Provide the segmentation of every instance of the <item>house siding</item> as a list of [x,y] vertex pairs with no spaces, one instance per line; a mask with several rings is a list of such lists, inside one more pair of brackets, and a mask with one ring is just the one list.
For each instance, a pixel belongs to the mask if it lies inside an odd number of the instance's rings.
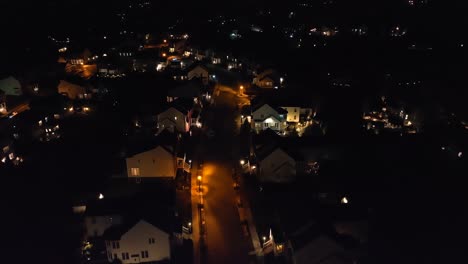
[[[120,247],[117,249],[112,248],[112,241],[106,241],[106,248],[109,262],[112,262],[115,254],[120,261],[124,264],[149,262],[154,261],[160,261],[166,259],[170,259],[170,235],[143,220],[138,223],[126,233],[124,234],[119,242]],[[128,253],[130,259],[122,259],[122,253]],[[148,251],[148,258],[143,258],[142,251]],[[149,243],[149,238],[154,238],[156,243],[152,244]],[[109,258],[110,255],[113,258]]]
[[161,124],[166,124],[164,120],[168,119],[169,120],[175,124],[175,127],[178,132],[182,132],[183,133],[188,131],[187,127],[186,116],[182,113],[173,107],[171,107],[165,111],[161,113],[157,116],[158,123],[160,126],[159,130],[160,129],[164,129]]
[[[127,169],[127,174],[129,178],[140,177],[142,178],[147,177],[166,177],[175,178],[176,174],[175,167],[175,159],[174,155],[163,148],[163,147],[159,146],[154,149],[141,153],[135,155],[126,159]],[[139,168],[140,174],[139,176],[132,176],[131,169],[133,168]]]

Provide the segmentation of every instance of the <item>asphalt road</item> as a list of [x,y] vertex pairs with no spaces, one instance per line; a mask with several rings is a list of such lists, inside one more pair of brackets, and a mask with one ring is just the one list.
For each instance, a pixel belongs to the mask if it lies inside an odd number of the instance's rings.
[[208,126],[214,130],[215,136],[207,138],[203,143],[204,168],[203,182],[205,198],[205,215],[207,231],[206,239],[207,249],[207,259],[201,263],[218,264],[216,263],[231,264],[236,264],[249,263],[248,259],[249,241],[243,236],[242,229],[236,204],[236,194],[233,186],[232,171],[236,155],[234,133],[236,129],[235,116],[235,107],[237,98],[235,94],[225,92],[221,92],[215,98],[215,105],[213,111],[212,119],[208,121]]

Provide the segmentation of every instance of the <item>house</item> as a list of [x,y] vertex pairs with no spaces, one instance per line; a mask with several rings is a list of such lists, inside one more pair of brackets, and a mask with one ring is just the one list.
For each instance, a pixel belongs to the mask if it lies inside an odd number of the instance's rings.
[[293,127],[299,127],[303,128],[310,124],[313,120],[319,108],[318,95],[311,98],[302,94],[292,93],[291,91],[287,91],[283,89],[284,90],[273,90],[269,92],[266,92],[252,100],[251,102],[254,106],[263,103],[267,103],[276,109],[281,108],[287,111],[286,120],[285,120],[289,125],[293,125]]
[[293,181],[296,177],[296,161],[291,155],[281,148],[274,145],[265,145],[256,151],[255,155],[257,162],[257,176],[260,182],[267,182],[278,183],[289,182]]
[[202,94],[203,88],[201,83],[196,81],[197,80],[193,80],[189,82],[169,90],[168,93],[167,98],[167,102],[172,102],[178,99],[178,98],[182,98],[187,100],[191,100],[196,104],[200,103],[201,96]]
[[23,94],[22,89],[22,87],[19,81],[15,78],[11,76],[0,80],[0,91],[3,91],[5,96],[6,95],[20,96]]
[[165,110],[157,115],[157,134],[166,129],[172,132],[176,131],[182,133],[188,132],[190,128],[191,115],[193,106],[193,101],[183,100],[179,98],[179,99],[172,101]]
[[0,114],[5,114],[9,111],[7,110],[6,97],[5,92],[2,90],[0,90]]
[[293,256],[294,263],[299,264],[349,264],[354,263],[345,256],[345,250],[343,247],[330,237],[324,234],[313,237],[304,240],[296,239],[291,240],[293,249]]
[[200,78],[204,84],[207,84],[210,78],[210,73],[209,69],[206,66],[199,64],[198,65],[194,67],[190,70],[188,72],[188,80],[192,80],[194,78]]
[[161,177],[166,178],[170,178],[174,179],[176,175],[176,160],[175,153],[172,147],[157,145],[159,146],[152,147],[146,150],[140,151],[133,153],[126,158],[127,174],[128,178],[134,178],[138,179],[143,178],[157,178]]
[[104,199],[106,200],[98,200],[91,203],[86,206],[85,209],[83,221],[84,231],[84,236],[85,242],[92,238],[97,238],[102,237],[105,231],[111,227],[121,225],[123,224],[123,216],[121,215],[122,211],[119,210],[120,204],[116,203],[116,201],[112,200]]
[[256,75],[253,79],[252,83],[257,86],[261,88],[271,89],[272,88],[278,89],[283,83],[283,78],[279,76],[279,74],[275,71],[271,69],[268,69]]
[[254,107],[252,113],[253,125],[254,129],[258,132],[269,128],[279,133],[283,133],[286,127],[286,117],[288,113],[287,111],[281,108],[274,108],[267,104],[261,104]]
[[64,80],[59,81],[58,89],[58,93],[67,97],[73,100],[78,99],[90,99],[92,96],[92,92],[87,90],[88,89],[82,86],[71,83]]
[[92,56],[91,52],[87,49],[86,49],[82,52],[69,52],[66,57],[65,60],[66,62],[71,64],[74,65],[82,65],[87,64],[91,59],[92,61]]
[[13,149],[12,148],[13,144],[13,140],[8,137],[4,135],[0,134],[0,165],[7,162],[8,159],[12,159],[11,153],[13,153]]
[[105,231],[103,236],[105,240],[107,254],[107,258],[110,263],[114,261],[119,261],[124,264],[131,263],[147,263],[166,260],[170,260],[171,247],[170,246],[171,233],[169,227],[159,224],[153,224],[152,221],[142,219],[125,225],[113,226]]
[[201,111],[197,109],[195,109],[192,114],[191,117],[191,125],[192,127],[196,127],[200,128],[202,125],[200,121],[200,113]]

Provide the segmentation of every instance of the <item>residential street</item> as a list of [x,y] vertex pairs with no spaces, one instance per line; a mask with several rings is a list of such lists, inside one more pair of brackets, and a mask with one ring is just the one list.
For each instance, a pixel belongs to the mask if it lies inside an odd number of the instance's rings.
[[234,263],[239,264],[244,263],[248,263],[249,241],[243,234],[238,211],[236,205],[237,196],[233,186],[234,182],[232,177],[234,165],[236,160],[236,141],[234,136],[236,129],[235,117],[236,113],[235,107],[237,100],[235,93],[221,92],[215,98],[215,102],[212,114],[207,122],[207,126],[213,129],[215,136],[207,137],[203,140],[201,154],[204,161],[203,178],[202,182],[204,195],[204,205],[206,225],[206,259],[201,259],[201,263]]

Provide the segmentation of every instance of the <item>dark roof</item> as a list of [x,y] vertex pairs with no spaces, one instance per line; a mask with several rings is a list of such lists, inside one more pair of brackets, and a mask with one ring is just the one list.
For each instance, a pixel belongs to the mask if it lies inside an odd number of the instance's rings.
[[241,115],[245,115],[246,116],[251,115],[252,109],[251,111],[251,106],[249,105],[243,105],[241,109]]
[[256,151],[256,157],[258,161],[260,161],[264,159],[280,147],[278,145],[274,143],[269,143],[271,144],[266,144],[262,146],[257,150]]
[[177,136],[176,134],[166,130],[163,130],[158,136],[150,139],[136,140],[128,143],[126,149],[126,156],[129,157],[133,156],[137,154],[145,152],[158,147],[158,145],[162,147],[170,153],[174,153],[173,149],[177,140]]
[[168,96],[175,97],[187,98],[191,98],[198,97],[203,89],[203,88],[199,82],[195,81],[191,81],[183,85],[179,86],[178,86],[168,91]]
[[196,109],[194,109],[194,111],[192,113],[191,117],[193,118],[197,118],[200,114],[201,113],[200,110]]
[[86,208],[85,215],[90,216],[99,216],[116,215],[120,215],[127,211],[126,205],[123,201],[119,201],[119,199],[105,199],[92,201],[87,204],[86,203]]
[[206,65],[201,62],[197,61],[198,62],[195,62],[189,66],[189,67],[185,70],[190,71],[194,69],[199,66],[203,68],[204,69],[209,72],[210,71],[207,67]]
[[274,108],[278,113],[278,114],[282,115],[280,114],[288,114],[288,111],[280,107],[274,107]]
[[193,103],[194,105],[193,99],[183,98],[179,98],[169,103],[164,111],[172,107],[184,114],[187,114],[193,107]]

